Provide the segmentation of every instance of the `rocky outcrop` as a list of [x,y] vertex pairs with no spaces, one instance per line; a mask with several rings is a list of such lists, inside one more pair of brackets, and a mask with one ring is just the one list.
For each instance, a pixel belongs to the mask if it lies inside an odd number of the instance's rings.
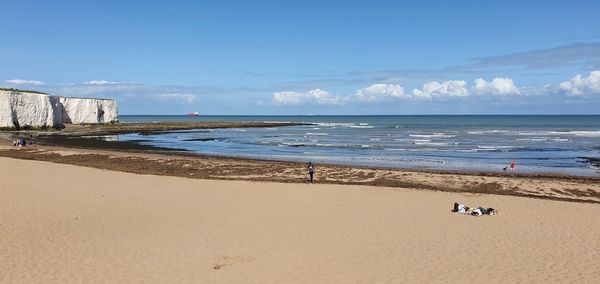
[[109,123],[118,121],[118,114],[115,100],[84,98],[61,97],[35,92],[22,91],[11,89],[0,89],[0,128],[20,129],[29,128],[60,127],[66,123],[81,124]]

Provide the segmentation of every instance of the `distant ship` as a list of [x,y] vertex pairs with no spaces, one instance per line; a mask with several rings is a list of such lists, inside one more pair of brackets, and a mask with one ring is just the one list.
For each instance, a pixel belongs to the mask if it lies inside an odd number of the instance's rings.
[[187,113],[186,115],[192,117],[196,117],[200,115],[198,112],[189,112],[191,113]]

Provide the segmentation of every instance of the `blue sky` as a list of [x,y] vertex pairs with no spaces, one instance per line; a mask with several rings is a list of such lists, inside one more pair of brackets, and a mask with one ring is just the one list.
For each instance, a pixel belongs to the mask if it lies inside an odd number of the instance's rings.
[[47,91],[59,95],[117,98],[121,114],[181,114],[192,111],[208,114],[586,114],[600,114],[600,1],[34,1],[0,1],[3,15],[0,19],[0,86]]

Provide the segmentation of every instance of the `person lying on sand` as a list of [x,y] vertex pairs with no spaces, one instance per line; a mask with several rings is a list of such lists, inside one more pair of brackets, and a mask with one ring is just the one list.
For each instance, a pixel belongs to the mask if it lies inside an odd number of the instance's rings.
[[498,213],[496,209],[492,208],[476,207],[478,208],[471,208],[463,204],[454,203],[454,207],[452,211],[453,212],[461,214],[466,214],[474,216],[491,215],[495,215]]
[[465,205],[456,203],[454,203],[454,207],[452,211],[452,212],[464,214],[468,214],[466,213],[471,209]]
[[475,216],[488,215],[495,215],[495,210],[494,208],[490,208],[478,207],[474,209],[473,208],[471,215]]

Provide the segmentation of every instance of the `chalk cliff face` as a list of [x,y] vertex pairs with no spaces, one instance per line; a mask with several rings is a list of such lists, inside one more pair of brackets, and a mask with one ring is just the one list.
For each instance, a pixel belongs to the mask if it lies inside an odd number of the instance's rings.
[[81,124],[96,123],[106,123],[115,122],[118,120],[117,107],[115,100],[99,99],[76,98],[68,97],[60,97],[59,100],[62,105],[62,122],[65,123]]
[[28,126],[35,127],[43,127],[54,126],[56,122],[54,114],[54,109],[52,105],[51,96],[45,94],[11,91],[0,91],[0,127],[7,128],[19,128]]
[[53,127],[61,126],[66,123],[80,124],[87,123],[103,123],[118,122],[117,106],[115,100],[99,99],[77,98],[72,98],[53,96],[47,94],[35,93],[13,90],[0,90],[0,128],[13,128],[18,129],[26,127]]

